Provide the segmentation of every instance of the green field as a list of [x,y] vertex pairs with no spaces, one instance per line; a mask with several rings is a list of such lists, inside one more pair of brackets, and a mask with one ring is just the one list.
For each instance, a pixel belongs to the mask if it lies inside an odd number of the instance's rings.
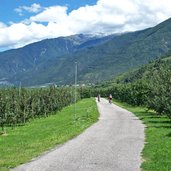
[[0,170],[7,170],[18,165],[26,162],[46,151],[52,148],[56,145],[61,144],[72,138],[76,136],[91,125],[98,120],[98,113],[96,103],[93,97],[92,99],[86,99],[79,101],[76,105],[76,113],[75,110],[74,105],[64,108],[61,112],[57,112],[57,113],[46,118],[37,119],[33,120],[29,123],[24,126],[19,126],[12,130],[11,128],[7,128],[7,135],[0,136]]
[[143,171],[171,171],[171,121],[168,117],[164,116],[158,116],[155,112],[151,111],[147,112],[146,108],[142,107],[134,107],[129,105],[125,103],[121,103],[117,101],[114,101],[114,103],[132,112],[142,120],[142,121],[146,126],[145,132],[146,136],[146,140],[145,147],[142,153],[143,159],[143,163],[141,167]]

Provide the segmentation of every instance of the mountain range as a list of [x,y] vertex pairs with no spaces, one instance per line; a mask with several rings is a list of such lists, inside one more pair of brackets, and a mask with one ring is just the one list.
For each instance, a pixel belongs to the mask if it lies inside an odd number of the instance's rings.
[[105,36],[103,35],[86,35],[82,34],[43,40],[39,42],[33,43],[22,48],[5,51],[0,53],[0,83],[2,84],[19,85],[21,81],[23,86],[30,86],[41,85],[49,83],[55,83],[59,85],[70,84],[74,84],[74,79],[75,61],[78,65],[78,79],[79,83],[95,83],[100,82],[103,80],[108,80],[122,73],[141,66],[159,58],[171,49],[171,18],[154,27],[139,31]]

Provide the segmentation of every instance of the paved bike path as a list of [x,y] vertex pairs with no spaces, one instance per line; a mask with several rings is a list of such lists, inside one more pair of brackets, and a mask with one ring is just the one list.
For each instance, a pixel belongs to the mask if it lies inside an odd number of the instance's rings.
[[41,156],[26,164],[24,164],[12,170],[14,171],[139,171],[141,162],[141,152],[143,148],[144,144],[144,125],[131,113],[126,110],[119,107],[113,104],[109,104],[107,100],[101,98],[101,102],[97,103],[99,109],[100,115],[99,121],[93,125],[77,137],[73,139],[51,151]]

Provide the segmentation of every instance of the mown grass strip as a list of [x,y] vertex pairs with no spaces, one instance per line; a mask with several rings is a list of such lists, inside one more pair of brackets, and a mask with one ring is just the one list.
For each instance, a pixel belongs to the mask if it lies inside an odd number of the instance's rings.
[[171,121],[168,117],[164,116],[160,116],[155,113],[155,112],[151,111],[147,111],[147,109],[143,107],[137,107],[129,105],[125,103],[117,102],[119,101],[114,101],[115,104],[124,108],[132,112],[138,117],[139,117],[146,126],[145,132],[146,138],[146,142],[142,154],[144,161],[141,166],[143,171],[171,171]]
[[28,123],[24,126],[18,126],[15,130],[7,129],[7,136],[0,136],[0,170],[7,170],[18,165],[26,162],[46,151],[58,144],[61,144],[72,138],[76,136],[91,125],[98,120],[98,116],[99,116],[95,100],[92,98],[90,99],[86,99],[79,101],[76,105],[76,114],[74,111],[74,105],[66,107],[60,112],[56,113],[56,115],[53,115],[46,118],[36,119]]

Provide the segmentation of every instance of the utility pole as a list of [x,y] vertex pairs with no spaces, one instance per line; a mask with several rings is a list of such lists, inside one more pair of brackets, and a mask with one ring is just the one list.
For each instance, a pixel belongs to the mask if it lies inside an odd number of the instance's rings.
[[75,62],[75,97],[74,104],[75,102],[74,107],[75,119],[76,117],[76,108],[77,94],[77,90],[76,92],[77,86],[77,62]]
[[19,89],[19,97],[21,94],[21,82],[20,80]]

